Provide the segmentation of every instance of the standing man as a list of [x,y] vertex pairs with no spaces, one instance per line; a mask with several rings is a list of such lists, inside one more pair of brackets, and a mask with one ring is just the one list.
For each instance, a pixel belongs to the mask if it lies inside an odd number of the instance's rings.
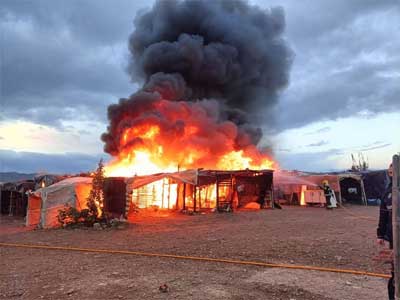
[[329,209],[336,208],[336,200],[334,192],[330,187],[328,182],[327,180],[323,180],[322,182],[323,186],[321,187],[324,191],[324,193],[326,200],[326,208]]
[[[388,183],[384,193],[381,198],[379,221],[377,231],[377,244],[384,246],[386,241],[388,245],[389,249],[393,249],[392,219],[392,183],[393,169],[391,164],[388,169],[389,184]],[[393,260],[391,263],[391,277],[388,283],[388,294],[389,300],[395,300],[394,271]]]

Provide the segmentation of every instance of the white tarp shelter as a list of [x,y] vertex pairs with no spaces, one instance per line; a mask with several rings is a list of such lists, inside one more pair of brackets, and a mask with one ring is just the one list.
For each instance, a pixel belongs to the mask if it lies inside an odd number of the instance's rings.
[[58,210],[63,208],[67,204],[80,210],[86,208],[86,200],[89,195],[92,185],[92,177],[73,177],[61,181],[47,187],[41,188],[29,194],[27,215],[26,222],[26,226],[38,226],[44,228],[48,228],[55,227],[59,225],[57,220]]

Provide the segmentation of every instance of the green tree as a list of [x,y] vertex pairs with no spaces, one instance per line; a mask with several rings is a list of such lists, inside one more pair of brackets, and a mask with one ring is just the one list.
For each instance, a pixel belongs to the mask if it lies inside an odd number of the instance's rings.
[[99,218],[103,216],[103,203],[104,173],[104,166],[102,158],[98,164],[97,170],[95,172],[92,183],[92,188],[89,195],[87,199],[87,206],[89,210],[89,215],[93,216],[95,222]]

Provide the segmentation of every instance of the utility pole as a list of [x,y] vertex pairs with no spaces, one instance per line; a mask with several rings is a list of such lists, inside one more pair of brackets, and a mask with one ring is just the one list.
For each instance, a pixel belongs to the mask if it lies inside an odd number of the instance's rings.
[[400,300],[400,195],[399,191],[400,187],[400,155],[394,155],[392,164],[393,168],[392,195],[392,205],[393,213],[392,217],[393,233],[393,244],[394,262],[395,284],[395,299]]

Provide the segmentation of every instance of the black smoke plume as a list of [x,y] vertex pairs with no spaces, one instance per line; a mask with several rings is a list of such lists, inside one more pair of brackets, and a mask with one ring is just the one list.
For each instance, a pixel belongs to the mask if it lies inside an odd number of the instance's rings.
[[131,57],[128,70],[133,81],[143,83],[143,88],[128,99],[121,99],[119,103],[109,107],[108,116],[110,123],[107,133],[102,135],[106,152],[116,156],[122,149],[120,145],[121,133],[139,119],[150,117],[163,118],[158,113],[154,103],[161,99],[173,101],[183,101],[203,103],[205,108],[217,106],[207,104],[207,100],[219,101],[218,112],[209,112],[218,115],[218,122],[231,121],[238,126],[238,133],[235,140],[238,148],[244,147],[249,144],[257,145],[262,135],[261,131],[256,124],[255,112],[263,111],[275,104],[279,91],[287,86],[292,58],[292,53],[282,36],[285,26],[284,12],[282,8],[263,9],[240,0],[214,1],[169,1],[156,1],[151,10],[136,16],[134,21],[135,29],[128,40]]

